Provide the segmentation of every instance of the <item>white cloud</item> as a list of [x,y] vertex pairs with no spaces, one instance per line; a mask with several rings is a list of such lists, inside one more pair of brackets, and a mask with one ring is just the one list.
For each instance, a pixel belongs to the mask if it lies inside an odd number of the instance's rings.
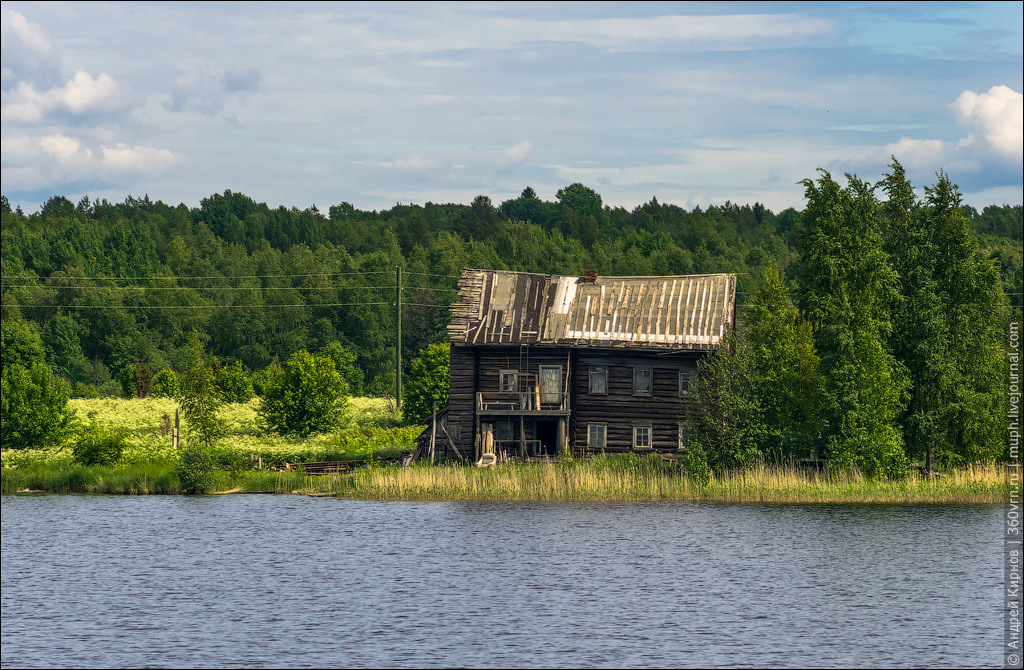
[[101,164],[105,167],[118,171],[144,172],[148,173],[162,170],[178,160],[178,156],[166,149],[140,146],[130,146],[123,143],[119,143],[113,147],[101,146],[102,156]]
[[54,133],[36,137],[28,135],[4,135],[2,143],[2,158],[4,175],[35,188],[72,182],[103,180],[120,180],[130,175],[151,175],[166,170],[181,157],[166,149],[118,143],[112,146],[89,146],[86,140],[61,133]]
[[108,75],[101,73],[95,80],[87,73],[79,70],[69,82],[64,87],[62,101],[73,114],[81,114],[94,111],[117,109],[120,105],[121,92],[119,85]]
[[84,148],[80,140],[62,135],[57,134],[39,138],[38,143],[45,151],[55,157],[61,164],[68,165],[76,163],[87,163],[92,157],[92,150]]
[[532,151],[533,147],[533,143],[529,140],[525,140],[509,148],[505,152],[505,158],[511,163],[520,163],[526,160]]
[[33,84],[26,82],[19,83],[16,90],[8,96],[10,102],[4,105],[0,113],[3,121],[9,123],[32,124],[42,122],[46,117],[56,114],[68,113],[75,116],[81,116],[93,113],[117,111],[124,106],[121,86],[109,76],[102,73],[94,80],[87,72],[79,71],[61,87],[57,87],[41,93],[36,90]]
[[1018,162],[1024,160],[1024,95],[1005,86],[1001,85],[992,87],[987,93],[979,94],[969,90],[962,93],[953,104],[958,124],[969,132],[968,138],[975,140],[978,136],[983,137],[992,151]]
[[38,81],[45,85],[55,82],[60,63],[60,57],[55,49],[48,33],[38,24],[30,21],[22,14],[4,7],[0,12],[0,59],[2,59],[2,86],[5,91],[24,81]]
[[979,94],[969,90],[962,93],[951,106],[957,122],[968,134],[956,141],[944,141],[937,139],[918,139],[906,137],[888,145],[874,156],[874,162],[886,163],[892,155],[907,168],[932,173],[940,168],[956,173],[999,172],[1003,181],[1019,182],[1021,163],[1024,158],[1024,96],[1006,86],[994,86],[986,93]]
[[36,123],[42,120],[44,115],[53,104],[53,96],[47,96],[36,92],[32,84],[25,82],[20,82],[17,87],[16,91],[8,97],[14,101],[9,102],[0,109],[0,119],[6,123],[22,123],[27,124]]
[[[876,155],[877,160],[887,161],[890,156],[895,156],[905,168],[918,170],[933,171],[939,167],[949,169],[955,166],[948,164],[952,145],[937,139],[915,139],[907,137],[903,137],[896,142],[887,145],[883,151]],[[961,162],[956,167],[971,167],[971,165],[966,166]]]
[[506,172],[526,162],[533,150],[534,146],[533,142],[529,140],[524,140],[504,150],[501,156],[497,162],[497,169],[499,173]]

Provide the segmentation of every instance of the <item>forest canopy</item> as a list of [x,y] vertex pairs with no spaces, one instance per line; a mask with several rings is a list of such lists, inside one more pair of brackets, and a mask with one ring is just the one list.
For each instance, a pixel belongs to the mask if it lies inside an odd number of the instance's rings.
[[[348,386],[376,396],[394,392],[396,266],[402,266],[402,344],[408,368],[418,351],[443,341],[460,269],[467,267],[576,275],[591,267],[603,275],[661,275],[726,272],[739,274],[740,324],[767,276],[779,276],[775,292],[785,291],[818,333],[837,333],[857,319],[818,304],[829,287],[808,291],[808,270],[823,259],[807,242],[824,242],[830,222],[813,211],[831,181],[808,181],[809,210],[773,212],[759,203],[688,209],[653,199],[630,210],[605,205],[598,192],[581,184],[566,185],[552,201],[541,200],[529,186],[519,196],[496,205],[484,194],[467,204],[400,204],[383,211],[361,211],[345,201],[326,208],[272,207],[230,190],[208,196],[196,208],[131,196],[119,203],[82,198],[77,204],[57,194],[31,214],[12,210],[7,197],[2,198],[2,322],[44,353],[46,363],[78,393],[119,394],[119,379],[145,365],[154,375],[166,369],[181,373],[189,366],[189,337],[195,330],[218,365],[258,373],[302,350],[327,355],[345,366]],[[896,357],[882,381],[893,420],[905,420],[905,407],[928,399],[909,395],[907,375],[916,375],[913,325],[905,314],[932,299],[939,271],[929,264],[928,276],[912,273],[904,245],[917,239],[892,227],[921,221],[925,211],[953,211],[972,241],[961,253],[990,267],[1001,298],[1019,321],[1022,289],[1022,206],[988,206],[980,211],[960,203],[958,195],[929,191],[925,201],[944,198],[942,208],[925,208],[892,176],[870,187],[873,212],[889,223],[872,252],[892,276],[870,290],[892,298],[890,311],[865,316],[856,346],[884,362]],[[906,437],[919,449],[931,441],[953,439],[933,428],[949,418],[935,417]],[[932,336],[945,342],[964,326],[934,320]],[[833,421],[840,421],[842,389],[829,390]],[[849,271],[851,285],[875,272],[867,266]],[[840,343],[832,342],[821,360],[843,356]],[[945,244],[933,233],[927,244]],[[956,190],[941,174],[942,188]],[[940,393],[938,381],[926,393]],[[849,430],[875,430],[858,424]]]

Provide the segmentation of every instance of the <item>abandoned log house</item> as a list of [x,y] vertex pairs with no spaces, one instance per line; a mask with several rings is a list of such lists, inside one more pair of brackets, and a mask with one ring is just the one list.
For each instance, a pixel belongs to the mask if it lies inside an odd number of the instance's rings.
[[420,438],[423,448],[432,443],[437,458],[479,459],[485,454],[521,459],[570,453],[679,452],[687,440],[681,417],[687,406],[686,397],[700,358],[717,347],[735,320],[736,274],[643,277],[599,277],[591,270],[583,277],[464,269],[448,329],[451,346],[449,405]]

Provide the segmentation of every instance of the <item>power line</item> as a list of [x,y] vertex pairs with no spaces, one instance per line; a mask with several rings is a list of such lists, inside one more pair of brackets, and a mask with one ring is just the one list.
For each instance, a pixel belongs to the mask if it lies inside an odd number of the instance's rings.
[[[137,309],[166,310],[213,309],[267,309],[283,307],[301,307],[312,308],[354,306],[394,306],[394,302],[359,302],[357,303],[334,303],[314,304],[310,303],[278,304],[272,303],[266,304],[196,305],[170,305],[166,306],[144,305],[88,305],[18,304],[19,308],[56,309],[114,309],[133,310]],[[449,309],[450,305],[441,304],[417,303],[402,302],[406,306],[444,308]]]
[[[146,281],[169,280],[206,280],[215,279],[219,280],[234,279],[263,278],[298,277],[323,277],[354,276],[392,274],[388,271],[367,271],[363,272],[318,273],[304,274],[290,274],[282,273],[257,275],[205,276],[188,276],[190,275],[139,277],[81,276],[62,275],[57,277],[49,276],[41,279],[57,279],[119,281]],[[32,279],[27,277],[17,277],[13,279]]]
[[[395,290],[395,285],[375,286],[286,286],[282,287],[274,286],[269,287],[255,286],[186,286],[164,287],[129,286],[65,285],[21,284],[9,284],[3,283],[0,287],[13,289],[20,288],[33,288],[52,290],[75,289],[100,289],[128,291],[175,291],[198,290],[237,291],[310,291],[361,290]],[[405,287],[409,288],[420,288],[418,287]]]

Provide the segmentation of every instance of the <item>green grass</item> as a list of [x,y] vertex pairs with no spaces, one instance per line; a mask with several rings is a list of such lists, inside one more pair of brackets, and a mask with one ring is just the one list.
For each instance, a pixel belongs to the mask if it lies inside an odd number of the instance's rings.
[[[221,414],[226,429],[213,454],[219,466],[225,468],[248,468],[251,455],[261,456],[265,468],[276,467],[285,462],[291,463],[364,458],[394,458],[414,448],[414,440],[423,426],[400,426],[397,418],[388,412],[386,399],[355,398],[350,401],[350,418],[345,426],[331,433],[315,435],[305,439],[279,436],[260,427],[256,410],[258,401],[240,404],[226,404]],[[174,400],[165,398],[125,399],[102,398],[98,399],[73,399],[69,403],[80,423],[86,425],[93,423],[106,430],[126,432],[129,443],[121,459],[122,466],[174,462],[175,456],[164,415],[172,422],[176,405]],[[30,464],[69,465],[71,458],[70,440],[65,446],[51,449],[5,450],[0,454],[2,469],[23,467]],[[188,440],[187,426],[182,419],[182,440]]]
[[[504,464],[487,470],[453,464],[434,466],[422,463],[408,469],[379,465],[340,476],[311,477],[297,472],[272,472],[267,469],[280,464],[360,458],[391,458],[411,449],[421,426],[401,426],[382,399],[354,398],[349,423],[337,431],[303,440],[281,437],[261,430],[254,402],[226,406],[222,414],[227,430],[213,454],[219,467],[214,476],[213,491],[329,494],[353,498],[382,500],[589,501],[676,500],[739,502],[778,502],[995,503],[1007,500],[1008,488],[1004,470],[994,465],[968,467],[933,481],[913,473],[902,481],[872,481],[852,472],[825,476],[793,468],[761,467],[714,476],[704,485],[691,481],[678,464],[666,462],[657,457],[603,457],[532,464]],[[95,423],[109,430],[125,431],[129,445],[119,466],[85,466],[72,462],[71,447],[16,451],[0,452],[0,491],[87,492],[121,494],[179,494],[179,483],[174,473],[175,455],[162,425],[164,415],[174,417],[174,400],[77,399],[70,402],[82,424]],[[264,471],[248,470],[251,454],[263,457]]]
[[[867,480],[854,473],[828,477],[785,468],[757,468],[713,477],[706,486],[690,481],[678,467],[655,458],[601,457],[588,460],[504,465],[484,470],[468,466],[419,464],[409,468],[380,465],[360,470],[349,475],[314,477],[295,472],[219,470],[214,474],[213,493],[257,492],[327,494],[356,499],[423,501],[464,500],[497,501],[620,501],[665,500],[796,503],[998,503],[1006,500],[1008,493],[1005,471],[996,465],[977,466],[953,472],[935,481],[914,475],[897,482]],[[0,475],[2,492],[35,491],[128,494],[175,494],[179,488],[171,464],[156,464],[109,467],[72,464],[39,463],[19,468],[4,468]]]

